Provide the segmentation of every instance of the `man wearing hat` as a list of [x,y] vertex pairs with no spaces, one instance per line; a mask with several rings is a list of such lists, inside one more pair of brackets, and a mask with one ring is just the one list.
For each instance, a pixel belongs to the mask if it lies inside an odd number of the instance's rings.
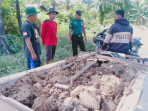
[[[40,45],[39,36],[41,32],[41,23],[39,19],[37,17],[37,13],[38,13],[34,7],[27,7],[25,10],[25,12],[27,19],[24,23],[22,27],[23,36],[24,52],[25,59],[26,57],[27,59],[28,70],[32,68],[35,68],[40,66],[41,64],[40,58],[41,50]],[[37,21],[39,25],[39,28],[32,22]]]
[[[86,43],[87,43],[86,32],[83,20],[81,18],[81,11],[76,11],[75,18],[76,19],[74,19],[70,22],[69,29],[69,43],[72,44],[73,56],[79,55],[78,54],[78,44],[81,50],[82,51],[86,51],[84,43],[84,39],[83,41],[84,38]],[[83,39],[82,33],[84,33],[84,37]]]
[[130,52],[130,45],[132,44],[133,40],[133,28],[129,25],[129,21],[125,18],[124,17],[124,10],[117,10],[114,15],[114,19],[115,23],[111,26],[105,39],[104,42],[103,47],[102,45],[102,50],[105,50],[115,52],[127,54],[131,53]]
[[54,22],[55,18],[58,13],[54,8],[50,8],[48,13],[47,14],[49,15],[49,19],[44,21],[42,24],[42,35],[41,33],[42,43],[44,44],[46,51],[46,57],[45,64],[53,63],[52,62],[52,61],[54,57],[57,43],[57,24],[58,23]]

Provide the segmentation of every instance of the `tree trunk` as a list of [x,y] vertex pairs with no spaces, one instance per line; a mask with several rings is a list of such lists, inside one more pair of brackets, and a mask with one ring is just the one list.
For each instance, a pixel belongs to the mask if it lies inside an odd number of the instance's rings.
[[1,53],[5,55],[6,55],[10,54],[8,46],[8,41],[7,40],[5,31],[4,26],[1,15],[1,10],[2,0],[0,0],[0,52],[1,50],[0,54]]
[[100,24],[103,25],[104,19],[104,12],[102,6],[100,4],[99,9],[99,14]]
[[55,8],[57,3],[56,4],[56,0],[50,0],[50,1],[52,8]]
[[21,36],[22,36],[22,24],[20,12],[20,7],[19,0],[16,0],[16,10],[18,23]]
[[37,0],[38,4],[38,10],[40,7],[40,0]]
[[66,0],[66,5],[68,11],[70,8],[70,6],[71,0]]

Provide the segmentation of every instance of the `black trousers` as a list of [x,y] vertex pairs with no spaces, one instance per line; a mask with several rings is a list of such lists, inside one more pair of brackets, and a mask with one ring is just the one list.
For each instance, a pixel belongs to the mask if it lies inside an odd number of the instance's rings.
[[55,54],[56,46],[57,45],[47,45],[46,47],[45,45],[46,53],[46,58],[45,63],[48,64],[49,62],[49,61],[53,60]]
[[72,36],[72,44],[73,56],[79,55],[78,54],[78,45],[80,48],[80,50],[86,52],[85,46],[83,38],[83,36],[73,35]]

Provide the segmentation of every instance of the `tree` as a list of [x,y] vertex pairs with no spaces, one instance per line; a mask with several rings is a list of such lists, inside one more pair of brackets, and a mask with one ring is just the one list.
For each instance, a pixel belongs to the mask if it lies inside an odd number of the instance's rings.
[[70,6],[71,0],[66,0],[66,5],[68,11],[70,8]]
[[22,29],[22,24],[20,12],[20,7],[19,0],[16,0],[16,10],[18,23],[20,31],[21,36],[22,34],[22,30],[21,27]]
[[57,0],[50,0],[50,5],[54,8],[55,8],[57,4],[56,1]]
[[38,5],[38,9],[40,6],[40,0],[37,0]]
[[106,14],[110,16],[110,14],[113,14],[116,10],[120,9],[124,9],[125,11],[129,9],[131,5],[131,1],[129,0],[120,0],[122,1],[116,0],[99,0],[99,7],[98,5],[99,9],[98,7],[99,11],[98,9],[100,16],[100,22],[102,25],[104,20],[105,14]]
[[0,47],[1,53],[6,55],[10,54],[8,47],[8,41],[7,40],[5,31],[4,26],[1,15],[1,10],[2,0],[0,0]]
[[87,5],[90,9],[92,8],[99,13],[100,24],[103,24],[105,17],[105,15],[110,16],[111,13],[112,15],[114,11],[118,9],[123,9],[127,10],[129,9],[131,5],[131,1],[129,0],[94,0],[96,1],[90,0],[84,0],[83,3],[87,4]]
[[146,23],[148,20],[148,9],[147,11],[148,4],[144,3],[145,2],[142,3],[141,1],[137,0],[134,2],[133,3],[131,9],[129,12],[129,13],[128,17],[130,21],[136,23],[138,25],[142,25],[146,24]]
[[147,4],[148,4],[148,0],[145,0],[144,3]]

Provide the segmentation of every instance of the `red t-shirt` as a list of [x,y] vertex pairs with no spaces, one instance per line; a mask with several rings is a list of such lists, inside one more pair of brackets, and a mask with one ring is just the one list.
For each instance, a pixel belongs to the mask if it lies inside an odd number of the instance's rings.
[[45,46],[48,45],[57,45],[57,35],[56,37],[57,31],[57,26],[56,22],[50,21],[51,20],[47,20],[43,22],[42,25],[42,35],[41,33],[42,42]]

